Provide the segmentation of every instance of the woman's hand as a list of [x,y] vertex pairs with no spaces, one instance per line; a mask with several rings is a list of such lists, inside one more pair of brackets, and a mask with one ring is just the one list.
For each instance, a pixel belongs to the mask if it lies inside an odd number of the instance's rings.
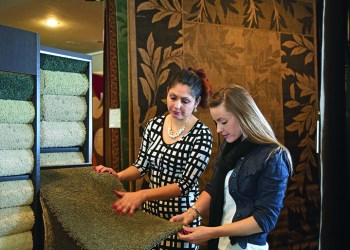
[[115,211],[122,215],[126,215],[127,213],[131,216],[133,215],[135,211],[145,200],[145,198],[141,191],[135,192],[123,192],[116,190],[115,191],[116,195],[117,195],[121,198],[113,203],[113,207]]
[[181,214],[177,215],[173,217],[168,221],[173,222],[182,222],[184,224],[189,225],[195,219],[197,215],[196,215],[195,211],[190,211],[193,209],[190,209],[185,212]]
[[101,173],[107,172],[108,173],[113,175],[119,179],[119,177],[117,173],[111,168],[106,167],[102,165],[97,165],[99,166],[93,166],[93,168],[96,172]]
[[216,238],[214,234],[214,228],[210,227],[198,226],[200,227],[194,227],[192,228],[184,226],[182,231],[178,233],[178,238],[182,240],[187,241],[194,244],[201,244],[213,238]]

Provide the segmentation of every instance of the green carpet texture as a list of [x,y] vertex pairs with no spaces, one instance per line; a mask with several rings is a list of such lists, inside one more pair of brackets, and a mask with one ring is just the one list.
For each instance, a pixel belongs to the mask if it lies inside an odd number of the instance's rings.
[[83,152],[58,152],[56,153],[41,153],[40,156],[40,166],[43,167],[57,166],[68,165],[74,165],[83,164],[85,161],[84,157],[82,153]]
[[17,206],[22,206],[29,205],[33,202],[34,190],[33,185],[31,180],[16,180],[12,181],[8,181],[0,182],[0,208],[5,208]]
[[33,154],[31,150],[0,150],[0,176],[9,176],[18,175],[29,174],[32,172],[34,165],[34,159]]
[[44,70],[59,71],[67,72],[86,73],[88,70],[88,62],[81,61],[73,59],[56,56],[44,54],[42,52],[40,55],[40,68]]
[[50,122],[42,121],[40,130],[41,134],[40,140],[41,142],[41,148],[62,147],[67,147],[82,146],[85,140],[86,134],[86,130],[84,124],[81,122]]
[[57,71],[41,70],[40,80],[41,90],[41,95],[63,95],[78,96],[82,96],[86,94],[88,90],[89,86],[89,81],[86,75],[78,73],[73,73]]
[[35,109],[32,103],[33,102],[28,101],[8,100],[4,100],[0,99],[0,123],[19,123],[23,124],[28,123],[32,123],[34,119],[35,115]]
[[0,209],[0,237],[16,234],[25,232],[29,231],[33,228],[34,224],[34,214],[32,208],[29,206],[20,206],[16,207],[4,208]]
[[20,100],[27,101],[31,99],[33,95],[34,89],[34,78],[30,75],[0,71],[0,99],[9,100]]
[[117,249],[124,250],[129,249],[133,250],[150,249],[162,240],[167,237],[178,232],[182,227],[182,223],[171,223],[161,218],[150,215],[139,210],[131,217],[120,215],[113,210],[112,205],[117,198],[114,192],[115,189],[125,190],[119,180],[108,174],[100,174],[93,171],[91,167],[77,167],[71,168],[41,170],[41,201],[43,209],[43,213],[45,229],[45,246],[49,249],[76,249],[107,250]]
[[33,242],[32,233],[33,232],[29,231],[28,232],[11,235],[2,237],[0,237],[0,249],[3,250],[32,250],[33,248]]
[[82,121],[85,119],[87,112],[87,107],[86,103],[85,98],[76,96],[49,95],[42,95],[41,100],[41,119],[47,121]]
[[26,124],[14,124],[0,123],[0,150],[24,149],[26,149],[32,148],[32,147],[34,143],[34,133],[32,125]]

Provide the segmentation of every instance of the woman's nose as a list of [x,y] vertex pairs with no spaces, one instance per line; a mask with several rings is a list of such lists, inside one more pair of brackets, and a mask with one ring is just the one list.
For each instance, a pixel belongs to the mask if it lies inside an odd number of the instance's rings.
[[180,109],[181,105],[181,100],[180,102],[179,100],[175,102],[175,107],[179,109]]
[[220,125],[218,123],[216,127],[216,132],[219,133],[223,132],[222,131],[222,129]]

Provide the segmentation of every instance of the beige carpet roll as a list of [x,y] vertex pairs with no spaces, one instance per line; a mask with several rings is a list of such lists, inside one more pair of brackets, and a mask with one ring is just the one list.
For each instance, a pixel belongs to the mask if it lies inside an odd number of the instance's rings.
[[85,163],[84,155],[80,152],[60,152],[58,153],[41,153],[40,156],[40,166],[45,167],[53,166],[70,165],[81,164]]
[[3,237],[0,238],[0,249],[3,250],[32,250],[33,248],[33,240],[32,233],[33,232],[30,231],[22,233],[7,236]]
[[31,180],[13,180],[15,181],[10,181],[0,182],[0,208],[5,208],[9,207],[29,205],[33,202],[34,190],[33,185]]
[[34,134],[32,125],[26,124],[12,124],[0,123],[0,150],[15,149],[27,149],[32,148],[32,147],[34,143]]
[[34,165],[34,159],[33,154],[31,150],[0,150],[0,176],[9,176],[16,175],[29,174],[32,172]]
[[85,119],[87,112],[87,108],[86,101],[84,97],[73,96],[51,95],[42,95],[41,102],[41,112],[42,120],[49,121],[82,121]]
[[34,119],[35,115],[35,109],[32,103],[32,102],[27,101],[9,100],[1,100],[0,98],[0,123],[18,123],[23,124],[28,123],[32,123]]
[[34,214],[32,208],[29,206],[15,206],[17,207],[4,208],[0,209],[0,237],[16,234],[25,232],[29,231],[33,228],[34,224]]
[[49,122],[43,121],[41,125],[41,148],[60,147],[68,147],[81,146],[84,144],[86,133],[85,125],[81,122]]
[[44,70],[41,70],[41,74],[40,79],[41,91],[40,89],[42,95],[60,95],[81,96],[87,93],[89,86],[89,80],[85,74],[65,72]]

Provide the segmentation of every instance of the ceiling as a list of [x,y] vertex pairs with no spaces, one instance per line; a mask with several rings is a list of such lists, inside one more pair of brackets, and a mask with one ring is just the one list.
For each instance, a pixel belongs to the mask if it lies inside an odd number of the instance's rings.
[[[86,54],[98,52],[103,50],[103,37],[104,15],[104,2],[96,0],[95,1],[83,0],[0,0],[0,24],[38,33],[40,34],[40,44],[42,45]],[[59,23],[58,27],[48,27],[44,21],[50,17],[54,17],[58,19]]]

